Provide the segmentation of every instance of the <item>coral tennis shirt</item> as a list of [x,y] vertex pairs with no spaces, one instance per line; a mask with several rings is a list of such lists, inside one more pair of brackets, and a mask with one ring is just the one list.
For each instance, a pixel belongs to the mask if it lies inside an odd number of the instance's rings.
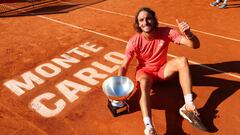
[[144,71],[149,73],[158,72],[162,66],[164,66],[167,61],[167,54],[169,43],[172,42],[179,44],[182,37],[182,36],[179,32],[174,29],[167,27],[159,27],[157,30],[157,35],[152,39],[146,39],[142,33],[136,33],[133,37],[132,36],[128,42],[126,49],[125,54],[128,58],[131,58],[135,55],[138,61],[138,65],[137,70],[143,69]]

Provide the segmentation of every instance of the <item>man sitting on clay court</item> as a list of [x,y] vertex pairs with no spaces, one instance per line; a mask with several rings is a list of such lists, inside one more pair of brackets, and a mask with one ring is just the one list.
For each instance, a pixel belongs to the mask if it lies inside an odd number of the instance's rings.
[[137,33],[131,37],[127,44],[124,61],[120,67],[118,73],[119,76],[125,76],[128,69],[129,65],[133,58],[135,56],[138,61],[138,65],[136,69],[136,79],[140,84],[141,95],[140,100],[140,106],[142,113],[143,117],[143,121],[145,125],[144,133],[147,135],[155,135],[156,131],[153,125],[151,116],[150,99],[150,93],[151,87],[154,81],[158,79],[165,80],[172,76],[175,72],[179,72],[179,77],[180,83],[184,96],[185,103],[179,111],[181,115],[186,119],[192,124],[203,130],[206,130],[204,126],[202,125],[195,105],[193,102],[191,80],[188,61],[186,57],[177,57],[168,61],[167,60],[167,52],[169,43],[173,42],[177,44],[185,45],[192,48],[199,48],[199,42],[197,38],[190,30],[189,25],[185,22],[179,22],[177,19],[176,22],[181,33],[181,35],[177,30],[167,27],[158,27],[157,19],[155,13],[152,9],[144,7],[144,8],[139,9],[135,17],[135,22],[134,27]]

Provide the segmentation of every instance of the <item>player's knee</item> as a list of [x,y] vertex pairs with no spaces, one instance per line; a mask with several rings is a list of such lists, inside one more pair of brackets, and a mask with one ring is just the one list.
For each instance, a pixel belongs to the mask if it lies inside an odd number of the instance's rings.
[[146,86],[151,83],[151,81],[149,77],[148,76],[144,76],[139,79],[140,84],[145,86],[146,84]]
[[184,68],[184,67],[188,66],[188,59],[185,57],[179,57],[177,58],[178,64],[179,69],[180,68]]
[[143,76],[139,78],[140,88],[142,93],[148,93],[151,87],[152,82],[150,78],[147,76]]

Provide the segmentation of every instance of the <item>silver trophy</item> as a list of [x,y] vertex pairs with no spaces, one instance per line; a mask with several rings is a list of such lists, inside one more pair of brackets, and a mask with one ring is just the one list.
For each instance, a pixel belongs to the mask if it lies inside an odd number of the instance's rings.
[[129,106],[126,101],[127,101],[127,99],[130,95],[134,88],[134,83],[128,77],[122,76],[113,76],[108,78],[103,82],[102,87],[103,91],[108,98],[108,107],[113,115],[115,117],[120,115],[121,114],[129,112]]

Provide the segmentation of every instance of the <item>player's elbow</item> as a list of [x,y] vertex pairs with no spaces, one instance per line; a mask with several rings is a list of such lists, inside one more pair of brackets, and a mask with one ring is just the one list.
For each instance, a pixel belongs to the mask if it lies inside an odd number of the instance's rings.
[[194,49],[198,49],[200,47],[200,43],[197,37],[195,35],[190,41],[189,39],[188,45],[186,45]]
[[197,49],[200,47],[200,42],[196,36],[192,41],[192,48]]
[[200,46],[200,44],[196,45],[194,44],[192,48],[194,49],[198,49]]

